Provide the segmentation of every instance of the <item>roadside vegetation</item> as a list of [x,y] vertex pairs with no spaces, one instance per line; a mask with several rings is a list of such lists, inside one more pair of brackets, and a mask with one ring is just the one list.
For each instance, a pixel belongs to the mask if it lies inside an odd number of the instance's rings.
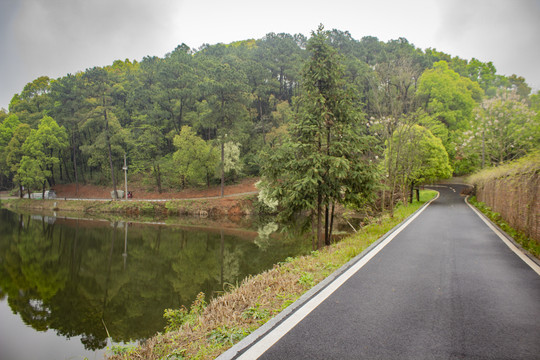
[[540,152],[536,151],[518,160],[496,167],[483,170],[470,176],[468,182],[474,185],[475,196],[470,199],[471,203],[485,214],[502,229],[511,236],[528,251],[540,259],[540,220],[537,216],[540,212],[540,206],[538,200],[540,184]]
[[[137,347],[114,347],[113,358],[212,358],[257,328],[406,217],[425,201],[414,201],[413,192],[422,184],[519,159],[537,149],[540,142],[540,92],[534,95],[523,77],[498,75],[494,64],[473,59],[466,60],[431,49],[420,50],[403,38],[385,43],[371,36],[356,40],[347,32],[326,29],[321,25],[309,36],[271,33],[260,39],[204,46],[197,50],[181,45],[163,57],[145,57],[142,61],[118,60],[109,66],[92,68],[55,79],[43,76],[26,85],[20,94],[15,94],[7,111],[0,111],[0,187],[22,194],[53,188],[62,183],[86,183],[106,185],[111,191],[124,188],[124,176],[160,193],[173,189],[219,186],[223,197],[225,185],[250,177],[260,178],[256,211],[297,223],[307,232],[312,232],[312,255],[289,260],[263,274],[251,277],[208,304],[202,294],[189,309],[174,309],[164,312],[169,324],[166,333],[160,334]],[[113,201],[107,204],[74,203],[88,212],[116,211],[147,214],[163,212],[181,215],[203,210],[200,203],[176,200],[162,204]],[[340,207],[376,219],[357,234],[332,245],[334,221]],[[536,211],[526,224],[530,230]]]
[[400,205],[396,207],[393,218],[389,214],[376,218],[372,218],[372,222],[359,229],[357,233],[322,249],[313,251],[308,255],[295,258],[288,258],[283,262],[276,265],[270,270],[244,280],[237,286],[231,284],[229,288],[224,289],[223,295],[208,302],[203,293],[199,295],[190,308],[172,309],[165,310],[164,316],[168,323],[165,331],[137,346],[112,346],[109,350],[110,359],[213,359],[272,318],[325,278],[364,250],[371,244],[417,210],[428,201],[437,196],[435,191],[427,190],[420,192],[420,201],[415,201],[407,206]]
[[[320,135],[321,145],[313,155],[318,170],[332,169],[332,176],[342,177],[348,165],[352,175],[368,180],[373,177],[383,184],[377,204],[379,208],[391,210],[397,200],[405,201],[407,191],[438,171],[440,176],[452,171],[457,175],[468,174],[480,168],[519,158],[538,146],[540,94],[533,94],[525,79],[517,75],[498,75],[494,63],[464,59],[432,49],[419,49],[404,38],[384,42],[374,37],[354,38],[346,31],[321,27],[309,38],[302,34],[270,33],[261,38],[211,45],[192,50],[183,43],[163,57],[148,56],[140,60],[118,60],[107,66],[90,68],[54,79],[41,75],[12,97],[8,111],[0,110],[0,190],[12,190],[16,193],[40,192],[65,183],[106,185],[110,191],[124,188],[124,154],[127,159],[128,182],[134,181],[158,192],[235,182],[245,177],[269,176],[266,159],[289,153],[293,144],[297,152],[301,134]],[[322,218],[326,219],[326,201],[331,212],[336,186],[324,178],[325,191],[319,187]],[[349,159],[355,151],[360,165],[351,169],[349,161],[328,164],[329,160]],[[343,142],[347,147],[340,148],[337,139],[341,136],[346,139],[356,135],[358,142]],[[309,173],[312,178],[323,177],[320,173]],[[322,120],[315,116],[332,115]]]
[[477,200],[475,196],[472,197],[467,200],[478,209],[505,232],[509,235],[527,251],[529,252],[537,258],[540,259],[540,244],[536,241],[527,236],[524,232],[517,230],[511,226],[510,226],[508,222],[503,219],[500,213],[495,212],[488,206],[484,203]]

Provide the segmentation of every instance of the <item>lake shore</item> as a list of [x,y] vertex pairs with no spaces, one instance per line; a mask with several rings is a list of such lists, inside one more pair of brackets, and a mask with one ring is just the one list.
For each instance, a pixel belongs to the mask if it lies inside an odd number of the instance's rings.
[[49,200],[33,199],[21,199],[4,195],[0,199],[1,205],[6,208],[16,210],[78,212],[88,214],[95,214],[102,213],[135,216],[143,215],[156,216],[178,215],[187,216],[216,217],[228,217],[233,220],[237,217],[249,215],[253,212],[253,203],[256,199],[257,190],[255,184],[258,179],[254,178],[244,180],[237,184],[227,185],[224,190],[224,197],[220,197],[221,191],[219,185],[207,188],[195,188],[172,192],[158,192],[153,189],[146,190],[141,187],[132,188],[134,199],[109,200],[110,196],[108,187],[89,185],[80,185],[78,191],[74,183],[54,186],[57,198]]
[[71,212],[77,212],[87,214],[98,214],[103,213],[133,216],[145,215],[152,216],[165,216],[172,215],[214,217],[227,217],[232,218],[250,215],[253,211],[253,203],[256,199],[256,195],[243,195],[234,197],[218,198],[155,200],[92,200],[72,199],[66,200],[60,199],[48,200],[26,199],[1,199],[1,206],[13,210],[26,210],[56,212],[54,211]]
[[108,353],[110,359],[148,359],[179,358],[214,359],[300,298],[306,292],[319,283],[417,210],[436,195],[436,191],[421,191],[421,199],[408,206],[398,206],[392,218],[387,214],[377,218],[354,234],[340,241],[308,255],[291,258],[258,275],[246,278],[238,286],[233,286],[221,296],[206,303],[204,294],[200,294],[190,308],[172,309],[165,312],[165,318],[168,323],[166,330],[136,346],[113,346]]

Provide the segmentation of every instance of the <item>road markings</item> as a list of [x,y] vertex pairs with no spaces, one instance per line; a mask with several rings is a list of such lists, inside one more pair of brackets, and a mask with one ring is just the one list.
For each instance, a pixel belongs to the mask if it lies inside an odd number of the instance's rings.
[[515,246],[515,244],[511,241],[497,228],[477,209],[467,201],[468,197],[464,200],[467,204],[482,220],[506,245],[519,257],[540,276],[540,266],[523,253],[519,248]]
[[433,199],[417,212],[398,228],[357,262],[320,292],[303,305],[295,312],[278,326],[265,335],[238,358],[240,360],[249,360],[256,359],[260,356],[276,343],[318,306],[332,294],[342,285],[365,265],[375,256],[426,209],[428,205],[438,198],[438,194],[437,197]]

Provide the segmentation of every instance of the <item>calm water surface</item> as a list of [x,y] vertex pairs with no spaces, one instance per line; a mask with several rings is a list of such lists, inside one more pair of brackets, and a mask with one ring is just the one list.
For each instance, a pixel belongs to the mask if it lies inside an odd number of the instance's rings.
[[0,209],[0,359],[101,359],[109,345],[107,330],[114,343],[125,343],[145,339],[162,330],[166,324],[163,318],[164,309],[190,305],[201,290],[209,297],[216,296],[229,284],[237,284],[246,276],[264,271],[285,258],[307,252],[310,247],[309,242],[268,235],[278,228],[272,224],[262,225],[250,230],[237,227],[210,225],[195,220],[189,225],[146,224],[134,222],[93,220],[22,214]]

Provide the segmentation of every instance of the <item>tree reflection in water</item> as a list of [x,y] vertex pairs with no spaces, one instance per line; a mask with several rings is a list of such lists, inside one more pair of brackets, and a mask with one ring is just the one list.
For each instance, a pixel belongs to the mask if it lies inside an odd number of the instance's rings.
[[229,228],[216,229],[196,227],[136,224],[77,219],[68,220],[58,218],[18,214],[0,209],[0,298],[7,298],[9,306],[28,325],[39,331],[54,329],[58,335],[69,338],[80,335],[85,348],[92,350],[104,348],[107,343],[107,329],[114,342],[125,342],[147,338],[164,328],[163,310],[167,308],[177,308],[183,305],[189,306],[199,292],[214,296],[222,291],[225,283],[236,284],[249,274],[257,274],[289,256],[295,256],[308,250],[308,242],[268,236],[264,233],[264,241],[258,241],[257,231],[233,231]]

